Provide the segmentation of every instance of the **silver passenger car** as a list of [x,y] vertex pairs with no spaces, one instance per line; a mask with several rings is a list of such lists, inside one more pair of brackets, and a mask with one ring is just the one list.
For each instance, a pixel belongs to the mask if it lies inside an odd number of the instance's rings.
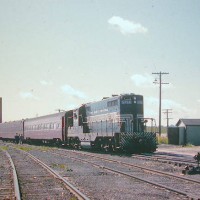
[[24,139],[29,140],[42,140],[46,141],[51,140],[63,140],[64,119],[65,113],[66,112],[59,112],[61,113],[52,114],[44,116],[28,119],[25,120],[24,127]]

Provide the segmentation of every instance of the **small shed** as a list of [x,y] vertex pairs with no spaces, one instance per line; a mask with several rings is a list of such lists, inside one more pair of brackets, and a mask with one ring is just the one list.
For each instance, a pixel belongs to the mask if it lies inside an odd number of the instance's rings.
[[178,119],[180,120],[176,123],[176,127],[180,128],[179,129],[179,145],[185,144],[189,144],[196,145],[196,146],[200,145],[200,119]]
[[170,128],[169,126],[167,130],[168,142],[170,144],[179,145],[180,144],[179,139],[179,128],[174,126],[170,126]]

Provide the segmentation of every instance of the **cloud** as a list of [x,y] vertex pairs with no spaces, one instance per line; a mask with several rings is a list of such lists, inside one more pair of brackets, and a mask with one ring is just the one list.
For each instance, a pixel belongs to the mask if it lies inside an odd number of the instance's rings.
[[[181,104],[174,101],[170,99],[162,99],[162,109],[174,109],[179,110],[183,112],[189,112],[190,110]],[[145,98],[145,99],[148,107],[153,106],[158,106],[159,104],[159,98],[152,97],[149,97]]]
[[185,107],[186,106],[181,105],[181,104],[169,99],[163,99],[162,104],[163,104],[162,108],[163,106],[163,109],[174,108],[177,110],[181,110],[185,112],[188,112],[190,110]]
[[158,105],[159,101],[159,99],[154,97],[146,97],[145,100],[148,106],[157,105]]
[[61,86],[61,89],[63,93],[73,96],[80,99],[86,99],[87,97],[84,93],[71,87],[71,86],[66,84],[66,85]]
[[143,75],[139,74],[134,74],[136,75],[131,76],[131,80],[133,81],[136,86],[141,87],[153,87],[153,77],[148,74]]
[[52,81],[48,81],[42,80],[40,81],[41,85],[47,86],[48,85],[52,85],[54,83]]
[[109,24],[117,28],[121,33],[125,35],[130,34],[142,33],[144,34],[148,32],[148,29],[144,27],[139,23],[135,23],[131,21],[127,20],[124,19],[118,16],[114,16],[112,17],[108,20],[108,22]]
[[38,100],[40,99],[36,96],[34,96],[32,92],[20,92],[20,97],[23,99],[31,99]]
[[57,68],[58,70],[62,70],[64,68],[62,66],[58,66]]
[[[175,124],[179,118],[186,118],[189,116],[191,116],[193,111],[189,109],[185,106],[182,104],[175,101],[171,99],[162,99],[162,111],[161,109],[162,122],[163,126],[166,122],[166,114],[163,113],[167,110],[165,109],[172,109],[170,114],[169,117],[173,119],[170,119],[170,124]],[[145,117],[151,117],[156,119],[156,123],[158,124],[159,112],[159,98],[155,98],[155,97],[150,96],[148,97],[144,97],[144,111]]]

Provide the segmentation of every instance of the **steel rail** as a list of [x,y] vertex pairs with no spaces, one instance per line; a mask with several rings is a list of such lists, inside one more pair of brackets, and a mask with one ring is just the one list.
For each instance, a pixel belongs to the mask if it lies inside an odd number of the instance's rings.
[[[107,170],[113,172],[130,177],[156,186],[172,191],[185,196],[192,199],[196,199],[199,200],[199,197],[197,197],[191,194],[189,194],[180,190],[175,189],[171,187],[160,184],[153,181],[151,181],[132,175],[129,174],[118,170],[115,170],[111,168],[100,165],[87,160],[73,157],[63,154],[62,154],[63,156],[68,157],[75,160],[80,160],[78,161],[83,162],[91,164],[102,169],[106,169]],[[184,179],[184,180],[193,182],[198,183],[200,184],[200,181],[194,180],[188,178],[182,177],[180,177],[176,175],[172,175],[172,174],[159,171],[154,170],[150,170],[147,168],[142,167],[135,165],[133,166],[132,164],[130,165],[126,163],[119,161],[109,159],[100,157],[101,156],[94,156],[92,154],[91,157],[94,157],[109,161],[113,161],[117,163],[123,164],[124,165],[136,167],[142,169],[146,171],[150,171],[163,174],[169,176],[173,177],[174,178]],[[53,153],[54,154],[60,155],[61,154]],[[90,155],[85,154],[88,156],[90,156]],[[85,155],[84,152],[83,154]]]
[[[91,164],[102,169],[105,169],[109,171],[127,176],[144,182],[172,191],[185,196],[191,199],[197,199],[199,200],[199,197],[197,197],[179,190],[151,181],[145,180],[147,179],[140,178],[136,176],[128,174],[124,172],[112,169],[111,168],[96,164],[92,162],[88,161],[84,159],[81,159],[65,155],[66,154],[60,154],[51,152],[54,154],[61,155],[68,157],[75,160],[80,160],[78,161],[83,162]],[[121,161],[118,161],[106,158],[103,158],[99,156],[90,155],[83,153],[73,151],[73,153],[85,155],[90,157],[94,157],[109,161],[119,163],[125,165],[139,168],[145,170],[151,171],[155,173],[160,173],[168,176],[172,176],[174,178],[182,179],[193,182],[200,183],[200,181],[196,180],[188,179],[190,178],[181,177],[165,172],[155,170],[151,170],[151,169],[135,165],[126,163]],[[58,175],[58,178],[62,180],[63,179],[66,183],[68,186],[68,182],[66,180],[45,164],[38,159],[34,157],[34,156],[30,154],[31,157],[33,157],[40,162],[43,163],[42,166],[44,165],[48,167],[50,172],[53,171],[52,174]],[[84,198],[81,198],[85,200],[89,200],[88,196]],[[63,151],[63,150],[58,149],[59,151]],[[65,150],[65,151],[69,151],[70,150]],[[28,154],[30,153],[24,152]],[[75,187],[75,191],[77,190]],[[71,185],[70,182],[69,185]],[[79,189],[78,192],[80,192]],[[83,196],[85,196],[84,193]],[[72,187],[74,187],[73,185]],[[71,192],[71,189],[70,190]],[[72,191],[73,193],[73,190]]]
[[[107,167],[91,162],[84,159],[76,158],[70,156],[64,155],[62,155],[72,159],[87,163],[92,164],[92,165],[102,169],[105,169],[111,172],[112,172],[122,175],[136,179],[140,181],[144,181],[142,182],[148,183],[152,185],[172,191],[185,196],[189,198],[192,198],[193,199],[198,197],[190,196],[186,193],[182,191],[175,189],[171,187],[166,186],[155,182],[154,181],[150,181],[142,178],[136,177],[138,176],[131,175],[127,173],[117,170]],[[54,154],[56,154],[55,152]]]
[[196,162],[192,160],[188,160],[190,159],[186,160],[181,158],[172,157],[172,155],[170,159],[170,156],[154,155],[150,156],[152,155],[134,155],[131,157],[140,159],[153,160],[162,161],[174,163],[187,164],[192,164],[190,165],[196,164]]
[[[23,151],[25,153],[36,162],[39,164],[48,171],[55,177],[63,182],[67,189],[71,192],[80,200],[91,200],[86,196],[70,183],[61,176],[51,168],[43,162],[34,156],[27,152],[25,152]],[[21,151],[23,150],[19,150]]]
[[14,187],[15,195],[15,199],[17,200],[21,200],[21,197],[20,192],[18,179],[15,166],[14,165],[14,164],[10,155],[6,150],[1,150],[3,151],[7,154],[6,155],[8,158],[11,165],[13,177]]
[[[84,155],[89,156],[87,157],[92,157],[101,159],[107,161],[121,164],[125,166],[132,167],[133,167],[147,171],[155,173],[164,175],[179,179],[192,182],[192,183],[196,183],[200,184],[200,181],[198,180],[191,179],[186,177],[182,177],[177,175],[166,172],[165,172],[158,170],[151,169],[137,165],[128,163],[121,161],[119,161],[107,158],[104,158],[100,156],[93,155],[89,155],[85,153],[75,152],[73,150],[73,153]],[[69,150],[64,150],[67,151]],[[64,155],[66,154],[61,154]]]

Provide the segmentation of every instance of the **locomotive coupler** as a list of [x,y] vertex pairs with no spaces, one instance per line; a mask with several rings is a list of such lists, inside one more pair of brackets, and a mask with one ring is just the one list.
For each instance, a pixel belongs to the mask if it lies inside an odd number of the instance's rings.
[[200,152],[198,152],[194,157],[194,158],[197,162],[197,167],[191,166],[190,165],[186,166],[184,170],[182,170],[182,173],[185,174],[190,174],[191,175],[196,174],[200,174],[200,166],[199,168],[200,160]]

